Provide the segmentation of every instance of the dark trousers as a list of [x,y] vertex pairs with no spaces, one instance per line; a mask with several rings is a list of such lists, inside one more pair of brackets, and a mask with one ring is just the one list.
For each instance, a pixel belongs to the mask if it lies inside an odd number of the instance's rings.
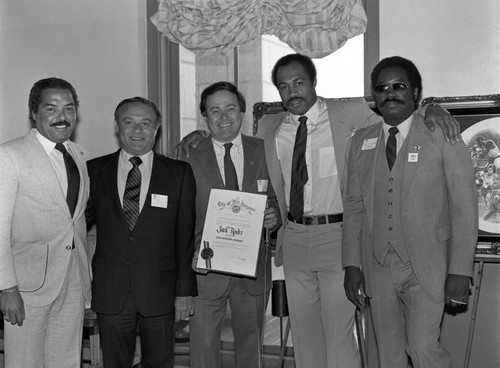
[[101,343],[103,354],[103,363],[106,368],[120,368],[131,367],[134,356],[137,332],[139,333],[141,346],[141,366],[144,368],[173,368],[173,350],[174,336],[173,327],[174,317],[173,313],[152,317],[145,317],[139,314],[133,299],[130,289],[123,309],[119,314],[113,315],[102,314],[98,313],[100,328]]

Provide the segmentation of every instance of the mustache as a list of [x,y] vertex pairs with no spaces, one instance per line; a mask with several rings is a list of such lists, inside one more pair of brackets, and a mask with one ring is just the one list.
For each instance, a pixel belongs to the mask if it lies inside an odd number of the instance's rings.
[[395,102],[400,104],[404,104],[404,101],[401,100],[396,98],[389,98],[385,100],[384,100],[381,105],[381,106],[385,106],[387,104],[391,102]]
[[54,122],[50,124],[51,127],[56,126],[65,126],[69,127],[72,125],[66,120],[62,120],[60,121]]
[[304,102],[304,98],[299,96],[294,96],[296,97],[293,97],[289,99],[288,99],[286,103],[288,104],[296,100],[303,100]]

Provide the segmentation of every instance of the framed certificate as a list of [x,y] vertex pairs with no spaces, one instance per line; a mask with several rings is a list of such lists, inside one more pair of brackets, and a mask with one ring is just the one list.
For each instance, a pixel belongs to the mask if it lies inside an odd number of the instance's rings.
[[197,268],[218,272],[256,277],[257,263],[262,237],[264,215],[267,199],[266,195],[216,189],[211,189],[197,264]]

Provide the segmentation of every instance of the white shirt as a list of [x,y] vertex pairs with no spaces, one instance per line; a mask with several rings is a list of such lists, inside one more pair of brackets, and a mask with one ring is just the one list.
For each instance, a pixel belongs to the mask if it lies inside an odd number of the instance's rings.
[[[141,183],[139,205],[139,211],[141,211],[146,200],[150,182],[154,155],[153,151],[149,151],[148,153],[140,156],[142,163],[139,167],[141,174]],[[123,208],[123,200],[127,178],[129,172],[133,167],[133,166],[129,159],[134,156],[129,154],[123,150],[120,151],[117,174],[117,184],[120,201]]]
[[[336,214],[343,212],[343,207],[340,189],[340,174],[337,169],[335,151],[333,145],[332,132],[326,103],[322,98],[318,98],[316,102],[306,114],[307,120],[306,162],[309,180],[304,187],[304,215]],[[288,114],[276,137],[277,151],[285,183],[286,203],[289,208],[289,200],[291,181],[291,168],[296,132],[299,124],[298,119],[301,115]]]
[[[36,133],[36,137],[41,144],[45,151],[49,157],[50,161],[61,187],[64,196],[66,199],[68,187],[68,181],[64,159],[63,154],[59,150],[55,149],[56,143],[51,141],[45,137],[37,130]],[[71,151],[66,140],[63,144],[68,152],[71,154]]]
[[[411,124],[413,117],[413,113],[411,116],[404,121],[395,127],[399,128],[398,129],[398,133],[396,134],[397,148],[397,152],[398,154],[403,144],[405,139],[409,132],[411,125]],[[387,145],[387,141],[390,134],[389,129],[393,127],[384,122],[383,125],[384,138],[385,146]]]

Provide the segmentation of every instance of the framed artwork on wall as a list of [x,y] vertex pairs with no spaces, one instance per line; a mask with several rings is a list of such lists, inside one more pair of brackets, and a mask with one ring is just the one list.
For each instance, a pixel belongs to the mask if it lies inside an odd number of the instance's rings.
[[473,162],[476,187],[478,196],[479,230],[478,246],[476,250],[477,254],[496,256],[500,257],[500,95],[486,95],[481,96],[447,97],[439,98],[431,97],[424,100],[423,105],[434,102],[438,103],[449,111],[459,123],[461,127],[462,138],[469,150]]

